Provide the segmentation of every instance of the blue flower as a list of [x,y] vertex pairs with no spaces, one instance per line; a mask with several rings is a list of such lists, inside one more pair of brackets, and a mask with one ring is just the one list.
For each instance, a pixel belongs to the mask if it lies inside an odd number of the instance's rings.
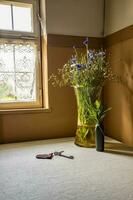
[[86,64],[76,64],[77,69],[80,70],[86,67]]
[[77,69],[79,70],[83,67],[82,66],[81,64],[76,64]]
[[84,45],[88,45],[88,39],[87,37],[83,43]]

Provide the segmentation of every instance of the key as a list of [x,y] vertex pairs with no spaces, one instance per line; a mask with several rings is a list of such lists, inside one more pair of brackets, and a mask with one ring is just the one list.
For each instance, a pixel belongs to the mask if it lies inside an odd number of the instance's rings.
[[74,159],[74,156],[69,156],[62,154],[64,151],[59,151],[61,152],[54,152],[55,157],[56,156],[59,156],[64,157],[70,159]]
[[67,156],[62,154],[58,156],[64,157],[70,159],[74,159],[74,156]]

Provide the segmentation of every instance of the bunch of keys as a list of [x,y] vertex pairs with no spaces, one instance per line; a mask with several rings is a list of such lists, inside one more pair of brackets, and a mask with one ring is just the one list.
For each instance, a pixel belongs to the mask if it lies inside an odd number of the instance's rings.
[[64,151],[58,151],[60,152],[55,151],[57,152],[46,154],[40,154],[36,155],[36,158],[39,159],[51,159],[55,156],[59,156],[64,157],[70,159],[74,159],[74,156],[71,155],[69,156],[62,154]]

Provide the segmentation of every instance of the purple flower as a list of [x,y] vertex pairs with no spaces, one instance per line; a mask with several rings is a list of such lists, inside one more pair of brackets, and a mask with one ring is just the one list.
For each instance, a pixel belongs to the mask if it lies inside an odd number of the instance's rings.
[[88,45],[88,39],[87,37],[83,43],[84,45]]

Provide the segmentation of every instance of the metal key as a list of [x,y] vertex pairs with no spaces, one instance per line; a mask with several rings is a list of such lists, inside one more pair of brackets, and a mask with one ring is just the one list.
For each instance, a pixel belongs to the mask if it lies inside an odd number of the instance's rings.
[[64,151],[59,151],[61,152],[56,152],[52,153],[55,155],[53,156],[59,156],[64,157],[70,159],[74,159],[74,156],[69,156],[62,154]]

